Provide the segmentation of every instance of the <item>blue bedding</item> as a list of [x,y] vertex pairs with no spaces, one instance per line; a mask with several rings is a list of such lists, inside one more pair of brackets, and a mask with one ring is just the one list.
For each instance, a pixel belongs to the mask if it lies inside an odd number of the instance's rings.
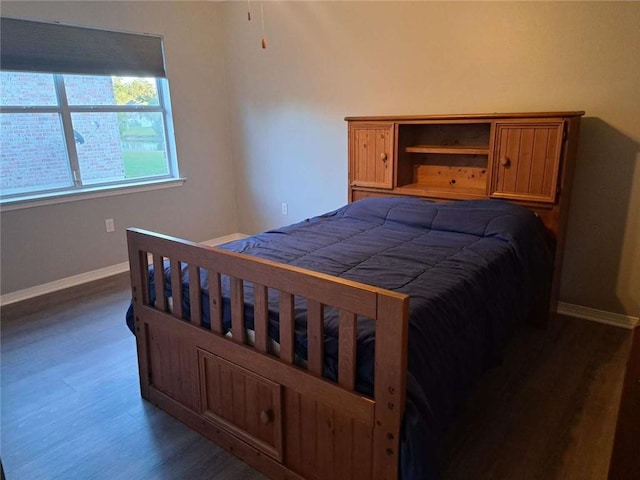
[[[538,308],[545,308],[546,288],[550,284],[552,264],[551,248],[541,221],[530,210],[499,200],[489,200],[434,203],[411,197],[363,199],[324,215],[227,244],[220,248],[281,262],[407,294],[410,298],[410,309],[406,408],[401,445],[401,477],[405,479],[430,479],[439,477],[442,440],[447,426],[484,370],[499,361],[502,350],[513,330]],[[372,395],[374,364],[374,328],[368,319],[358,319],[357,390],[366,395]],[[325,313],[325,377],[337,378],[337,315],[330,308]],[[299,358],[306,358],[305,305],[298,301],[296,305],[296,352]],[[270,336],[277,341],[279,337],[277,319],[277,298],[270,298]],[[245,327],[252,328],[251,289],[246,291]],[[203,289],[202,313],[208,321],[207,277],[203,271],[201,281]],[[168,264],[165,268],[165,292],[171,295]],[[230,328],[229,308],[223,307],[225,328]],[[133,315],[130,307],[126,322],[133,331]],[[183,309],[189,315],[186,284]],[[186,268],[183,277],[188,283]]]

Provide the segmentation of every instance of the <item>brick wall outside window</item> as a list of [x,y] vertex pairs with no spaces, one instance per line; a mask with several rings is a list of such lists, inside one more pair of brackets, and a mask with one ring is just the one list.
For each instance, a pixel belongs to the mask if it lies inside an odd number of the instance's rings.
[[[14,189],[51,188],[69,186],[70,175],[60,118],[57,113],[2,113],[0,117],[2,144],[0,152],[0,189],[7,192]],[[72,113],[73,128],[83,137],[84,143],[75,142],[84,183],[95,183],[104,181],[123,180],[125,176],[124,163],[118,123],[118,113],[95,112],[89,113]],[[52,75],[39,75],[3,72],[0,95],[4,106],[56,106],[56,99]],[[66,76],[65,81],[73,95],[73,105],[114,105],[111,77],[90,77]]]

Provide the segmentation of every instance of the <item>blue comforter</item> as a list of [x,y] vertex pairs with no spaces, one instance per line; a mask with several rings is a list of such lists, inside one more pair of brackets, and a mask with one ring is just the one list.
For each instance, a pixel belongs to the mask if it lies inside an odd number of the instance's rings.
[[[227,244],[221,248],[289,264],[403,293],[410,295],[410,310],[406,408],[401,445],[401,476],[405,479],[429,479],[439,477],[442,440],[447,426],[483,370],[499,361],[502,350],[512,331],[538,308],[543,308],[551,276],[552,260],[551,250],[542,222],[529,210],[498,200],[433,203],[417,198],[400,197],[361,200],[324,215]],[[373,393],[374,351],[374,328],[368,319],[358,321],[357,389],[368,396]],[[325,313],[325,376],[337,378],[337,316],[330,308]],[[296,305],[296,352],[299,358],[306,358],[305,306],[299,301]],[[275,295],[270,300],[270,336],[278,340],[277,299]],[[201,280],[203,289],[202,314],[208,319],[207,277],[204,271]],[[252,291],[247,288],[246,327],[252,328]],[[229,307],[223,309],[225,326],[230,329]],[[165,288],[168,297],[171,293],[167,265]],[[188,296],[185,290],[183,310],[189,315]],[[130,308],[126,320],[133,331],[133,321]]]

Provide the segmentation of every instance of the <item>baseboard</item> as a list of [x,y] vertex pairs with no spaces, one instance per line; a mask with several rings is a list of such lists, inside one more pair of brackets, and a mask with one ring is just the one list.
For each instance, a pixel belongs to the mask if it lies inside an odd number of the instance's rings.
[[595,309],[588,307],[561,302],[559,302],[557,312],[561,314],[588,320],[597,322],[629,329],[633,328],[639,324],[639,318],[637,317],[614,313]]
[[[72,287],[102,279],[129,271],[129,262],[124,262],[106,267],[54,281],[17,291],[4,294],[0,296],[0,307],[26,300]],[[247,237],[247,235],[239,233],[236,233],[205,241],[201,243],[211,246],[219,245]]]
[[221,245],[233,241],[242,239],[248,237],[248,235],[240,233],[234,233],[232,234],[201,242],[200,243],[210,246],[214,246]]

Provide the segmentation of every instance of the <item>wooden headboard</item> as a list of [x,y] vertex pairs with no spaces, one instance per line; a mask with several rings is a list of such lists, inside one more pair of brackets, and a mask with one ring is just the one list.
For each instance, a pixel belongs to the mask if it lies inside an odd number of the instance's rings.
[[375,196],[412,195],[439,201],[499,198],[527,207],[540,217],[555,242],[555,259],[550,308],[552,315],[556,309],[572,183],[582,111],[495,114],[347,117],[349,146],[349,201]]

